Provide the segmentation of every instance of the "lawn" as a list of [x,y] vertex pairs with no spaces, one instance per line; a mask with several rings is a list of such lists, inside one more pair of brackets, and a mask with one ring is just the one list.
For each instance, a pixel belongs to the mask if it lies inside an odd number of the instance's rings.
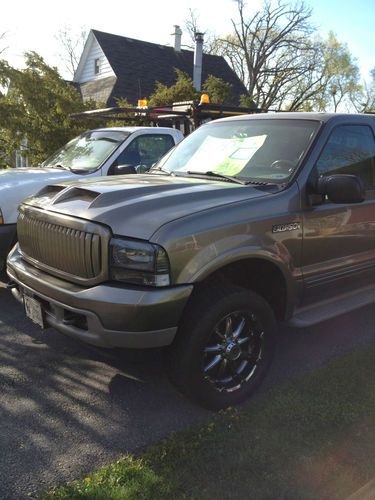
[[344,499],[373,478],[375,474],[375,345],[371,345],[336,360],[318,371],[277,387],[251,400],[239,409],[230,409],[212,417],[208,423],[174,435],[138,456],[127,456],[81,480],[56,488],[47,494],[47,499],[163,499],[167,498],[212,499],[315,499]]

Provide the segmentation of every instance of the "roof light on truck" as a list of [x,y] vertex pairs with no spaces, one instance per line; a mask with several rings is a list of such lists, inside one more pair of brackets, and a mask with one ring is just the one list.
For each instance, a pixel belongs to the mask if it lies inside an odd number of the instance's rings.
[[148,107],[148,103],[147,99],[139,99],[137,105],[138,108],[146,108]]
[[209,104],[210,103],[210,99],[208,94],[202,94],[200,100],[199,105],[205,104]]

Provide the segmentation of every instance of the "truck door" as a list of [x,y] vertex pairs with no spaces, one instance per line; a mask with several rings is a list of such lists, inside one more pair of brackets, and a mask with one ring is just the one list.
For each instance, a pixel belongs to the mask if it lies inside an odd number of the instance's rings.
[[354,174],[362,180],[366,189],[366,198],[364,202],[352,204],[336,204],[324,199],[323,203],[305,210],[303,218],[303,268],[305,292],[305,304],[330,298],[339,292],[344,293],[374,283],[375,275],[375,143],[373,131],[369,125],[339,125],[333,129],[314,167],[318,175],[347,174]]

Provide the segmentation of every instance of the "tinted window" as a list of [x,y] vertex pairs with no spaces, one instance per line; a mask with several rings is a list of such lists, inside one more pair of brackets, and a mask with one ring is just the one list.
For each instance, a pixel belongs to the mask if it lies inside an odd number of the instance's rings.
[[371,128],[367,126],[352,125],[350,126],[339,126],[333,131],[328,140],[317,163],[317,167],[319,175],[346,174],[353,174],[358,176],[364,183],[366,187],[375,187],[375,140]]
[[116,163],[119,165],[123,165],[128,164],[136,166],[137,165],[143,165],[149,168],[161,158],[167,152],[174,146],[174,141],[171,135],[168,134],[160,135],[149,134],[140,136],[134,139],[124,151],[119,156]]

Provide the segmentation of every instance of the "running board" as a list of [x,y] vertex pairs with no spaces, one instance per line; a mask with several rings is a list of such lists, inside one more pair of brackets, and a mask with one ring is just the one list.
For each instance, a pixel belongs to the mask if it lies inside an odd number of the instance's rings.
[[371,285],[354,292],[349,292],[321,302],[301,308],[295,310],[295,313],[291,319],[284,324],[295,327],[305,327],[317,324],[368,305],[375,302],[375,285]]

